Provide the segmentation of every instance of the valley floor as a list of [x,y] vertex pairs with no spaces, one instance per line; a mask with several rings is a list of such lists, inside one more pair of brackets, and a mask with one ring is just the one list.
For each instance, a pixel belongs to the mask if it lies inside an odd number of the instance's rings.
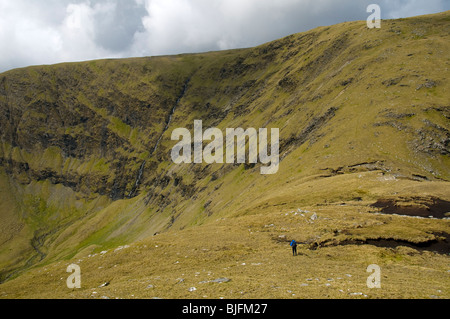
[[[376,213],[372,207],[358,202],[335,205],[280,209],[265,213],[218,219],[203,225],[159,234],[137,242],[105,251],[95,252],[83,251],[72,259],[35,267],[17,278],[0,285],[0,298],[125,298],[216,299],[263,298],[267,299],[314,298],[450,298],[450,268],[447,239],[442,237],[450,223],[449,219],[420,218]],[[73,263],[79,265],[81,270],[81,288],[69,289],[65,283],[70,274],[66,272],[67,266]],[[371,263],[379,266],[381,288],[368,288],[367,279],[372,273],[366,270]],[[299,243],[297,256],[293,256],[289,244],[290,239],[296,239]],[[447,253],[434,251],[432,242],[440,242]],[[394,229],[396,234],[390,237]]]

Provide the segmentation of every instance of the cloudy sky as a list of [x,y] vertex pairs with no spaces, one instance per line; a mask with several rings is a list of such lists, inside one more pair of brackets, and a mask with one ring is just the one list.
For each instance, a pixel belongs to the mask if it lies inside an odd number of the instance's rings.
[[0,72],[14,68],[31,65],[108,58],[113,58],[199,52],[254,46],[291,34],[308,30],[318,26],[329,25],[351,20],[366,20],[369,15],[366,11],[367,6],[372,3],[380,5],[383,19],[406,17],[450,10],[450,0],[272,0],[0,0]]

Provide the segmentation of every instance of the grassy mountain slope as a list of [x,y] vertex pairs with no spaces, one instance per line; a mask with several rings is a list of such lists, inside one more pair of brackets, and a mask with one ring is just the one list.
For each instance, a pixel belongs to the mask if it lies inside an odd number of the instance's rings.
[[[372,297],[437,295],[436,290],[448,297],[448,219],[423,219],[372,214],[380,209],[371,204],[395,202],[396,208],[424,212],[435,206],[444,215],[450,200],[448,52],[449,48],[450,12],[383,22],[382,29],[368,29],[364,22],[350,22],[297,34],[253,48],[210,53],[118,60],[105,60],[18,69],[0,74],[0,184],[2,231],[0,242],[1,296],[89,297],[100,280],[110,281],[105,293],[117,297],[192,297],[185,286],[210,273],[233,278],[226,284],[207,283],[200,297],[290,297],[295,296],[344,297],[365,287],[365,266],[379,262],[391,280],[383,291],[372,292]],[[260,164],[173,164],[169,153],[176,142],[169,140],[172,130],[181,126],[192,130],[195,119],[203,120],[203,128],[280,128],[280,167],[275,175],[260,175]],[[73,291],[64,286],[65,266],[76,259],[82,264],[84,289]],[[345,282],[341,288],[332,290],[323,281],[331,273],[347,276],[354,269],[360,281]],[[305,243],[302,256],[290,259],[287,241],[293,237]],[[312,277],[321,279],[301,289],[295,278]],[[433,244],[444,245],[444,254],[421,251]],[[413,290],[406,279],[405,268],[419,281]],[[31,282],[40,283],[26,293],[20,288]],[[154,289],[144,289],[145,282],[153,282]],[[305,210],[316,212],[319,217],[315,220]],[[128,243],[132,248],[113,250]],[[107,268],[103,275],[99,275],[98,267]],[[278,274],[285,270],[290,279]],[[244,294],[236,293],[244,285]],[[426,276],[419,269],[429,269]],[[176,278],[184,279],[178,286]]]

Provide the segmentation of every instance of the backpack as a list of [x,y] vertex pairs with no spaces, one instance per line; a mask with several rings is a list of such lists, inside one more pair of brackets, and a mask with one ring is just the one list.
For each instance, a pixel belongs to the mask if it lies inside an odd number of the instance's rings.
[[297,244],[295,240],[292,240],[290,244],[290,246],[296,246],[296,244]]

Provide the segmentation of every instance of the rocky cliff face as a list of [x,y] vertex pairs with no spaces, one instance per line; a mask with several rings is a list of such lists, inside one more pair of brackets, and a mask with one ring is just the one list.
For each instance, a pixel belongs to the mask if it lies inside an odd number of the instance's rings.
[[[449,181],[449,86],[448,81],[449,13],[436,15],[384,22],[381,30],[369,30],[363,22],[353,22],[294,35],[255,48],[179,56],[95,61],[24,68],[0,73],[0,165],[4,206],[0,210],[5,229],[2,252],[3,279],[40,260],[60,258],[94,245],[110,245],[139,238],[174,227],[184,228],[218,216],[243,213],[261,206],[275,189],[290,192],[284,181],[371,171],[378,171],[408,180]],[[280,128],[280,171],[273,176],[259,176],[259,164],[191,164],[175,165],[170,158],[170,151],[175,143],[169,137],[174,128],[183,127],[193,130],[194,119],[202,120],[204,127]],[[341,195],[329,195],[328,202],[356,194],[343,188]],[[360,184],[363,199],[374,199],[371,190]],[[300,195],[303,201],[313,203],[317,198]]]

